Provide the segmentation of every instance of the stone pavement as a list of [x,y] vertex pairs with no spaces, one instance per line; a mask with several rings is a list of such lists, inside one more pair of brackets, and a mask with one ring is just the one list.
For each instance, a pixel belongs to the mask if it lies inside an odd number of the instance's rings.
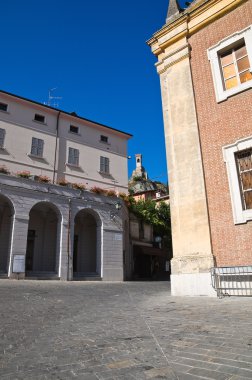
[[252,298],[235,298],[219,299],[202,297],[186,298],[170,297],[168,282],[105,283],[99,282],[18,281],[0,280],[0,380],[28,379],[33,380],[59,379],[92,380],[106,380],[179,379],[183,380],[196,379],[235,380],[252,379]]

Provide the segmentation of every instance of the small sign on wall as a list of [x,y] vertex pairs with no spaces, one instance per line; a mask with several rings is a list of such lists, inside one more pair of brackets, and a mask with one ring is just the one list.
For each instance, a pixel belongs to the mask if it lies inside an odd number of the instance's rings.
[[114,240],[118,241],[122,241],[122,234],[115,234],[114,236]]
[[13,260],[13,273],[24,273],[25,271],[25,255],[14,255]]

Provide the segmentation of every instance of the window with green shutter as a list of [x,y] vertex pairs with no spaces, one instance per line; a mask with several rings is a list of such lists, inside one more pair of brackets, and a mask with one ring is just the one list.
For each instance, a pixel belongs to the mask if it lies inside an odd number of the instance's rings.
[[69,147],[68,154],[68,164],[72,165],[79,166],[79,150],[74,148]]
[[100,172],[104,173],[109,174],[109,158],[101,156],[100,159]]
[[43,154],[44,140],[36,138],[33,137],[32,139],[31,154],[35,156],[42,157],[43,157]]
[[0,128],[0,148],[3,148],[4,147],[5,133],[5,129]]

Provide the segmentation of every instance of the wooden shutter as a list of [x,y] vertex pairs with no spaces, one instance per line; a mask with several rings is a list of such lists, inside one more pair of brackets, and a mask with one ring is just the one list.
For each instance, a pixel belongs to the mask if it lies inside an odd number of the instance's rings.
[[109,158],[105,158],[105,173],[109,173]]
[[78,149],[74,149],[74,164],[78,166],[79,164],[79,150]]
[[37,155],[41,157],[43,156],[43,151],[44,141],[42,139],[38,139],[37,151]]
[[68,163],[70,164],[74,164],[74,149],[73,148],[69,148]]
[[38,143],[38,139],[33,137],[32,139],[31,152],[32,155],[37,155],[37,149]]
[[239,175],[240,185],[243,201],[244,209],[252,209],[252,150],[248,150],[250,151],[241,152],[236,155],[237,164]]
[[0,148],[3,148],[4,146],[5,133],[5,129],[0,128]]
[[101,155],[100,160],[100,171],[103,172],[105,171],[105,157],[102,157]]

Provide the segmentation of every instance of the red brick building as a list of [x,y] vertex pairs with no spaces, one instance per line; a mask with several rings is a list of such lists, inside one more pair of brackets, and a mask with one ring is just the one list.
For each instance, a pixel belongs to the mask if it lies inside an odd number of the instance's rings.
[[[178,9],[175,1],[171,1],[165,26],[155,34],[149,42],[153,52],[158,57],[157,70],[160,76],[168,163],[174,250],[174,257],[172,265],[172,294],[213,294],[211,284],[210,271],[211,267],[233,267],[230,273],[236,273],[240,266],[246,266],[245,270],[250,272],[252,268],[252,85],[252,0],[194,0],[186,10]],[[252,286],[246,282],[246,286]]]

